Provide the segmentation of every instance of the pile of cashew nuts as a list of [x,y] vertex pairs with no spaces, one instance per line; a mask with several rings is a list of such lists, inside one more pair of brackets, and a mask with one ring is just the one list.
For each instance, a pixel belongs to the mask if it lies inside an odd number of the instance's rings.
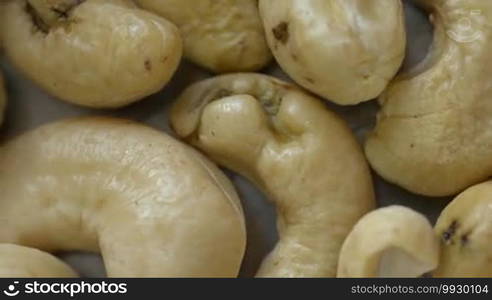
[[[492,277],[492,182],[486,181],[492,174],[492,0],[419,0],[415,2],[427,12],[434,27],[434,41],[425,59],[409,71],[400,72],[408,40],[403,3],[396,0],[0,0],[0,51],[15,69],[54,98],[91,109],[114,109],[130,105],[164,89],[177,72],[180,62],[186,59],[213,74],[209,78],[190,83],[172,103],[169,112],[171,134],[129,120],[94,116],[53,121],[0,144],[0,277],[75,277],[78,273],[55,255],[61,251],[83,251],[100,253],[109,277],[238,277],[248,241],[244,210],[235,187],[219,166],[243,176],[262,190],[276,208],[278,240],[257,271],[255,277]],[[415,194],[432,197],[456,196],[442,212],[434,227],[423,214],[402,205],[378,206],[371,170],[387,181]],[[360,145],[347,123],[325,104],[352,106],[374,99],[380,104],[376,125]],[[9,78],[0,77],[0,122],[12,118],[6,107]],[[288,82],[260,72],[274,60],[293,81]],[[467,26],[461,24],[465,13],[473,18]]]

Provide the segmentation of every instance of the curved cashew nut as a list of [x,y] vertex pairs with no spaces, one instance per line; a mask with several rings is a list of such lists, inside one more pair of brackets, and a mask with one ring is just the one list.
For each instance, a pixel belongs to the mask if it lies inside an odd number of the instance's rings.
[[437,233],[441,238],[441,260],[438,269],[434,272],[434,276],[439,277],[492,277],[492,182],[487,182],[471,187],[456,197],[444,210],[440,216],[435,227]]
[[374,198],[370,173],[357,143],[343,121],[326,109],[323,103],[292,86],[269,76],[254,74],[233,74],[216,77],[194,84],[185,91],[172,109],[171,122],[178,135],[203,151],[219,163],[247,177],[263,189],[277,206],[279,240],[275,248],[263,262],[257,276],[264,277],[292,277],[335,276],[338,256],[342,242],[357,220],[374,206]]
[[0,125],[2,124],[4,117],[4,113],[7,101],[7,98],[4,86],[3,77],[2,73],[0,73]]
[[375,98],[381,93],[400,68],[404,58],[406,39],[403,6],[401,0],[260,0],[259,5],[269,46],[282,69],[288,73],[298,84],[319,95],[342,105],[354,104]]
[[132,103],[160,90],[169,80],[178,66],[181,57],[182,47],[178,29],[168,21],[153,14],[137,8],[131,0],[20,0],[7,2],[0,23],[6,54],[20,70],[48,92],[66,101],[85,106],[103,108],[119,107]]
[[[420,0],[432,14],[435,27],[434,43],[428,56],[415,70],[397,77],[380,99],[383,106],[378,117],[378,124],[366,143],[365,150],[372,167],[383,177],[415,193],[431,196],[443,196],[456,194],[469,186],[482,181],[492,175],[492,133],[490,126],[492,119],[492,24],[492,2],[479,0],[459,0],[453,1],[431,0]],[[462,20],[468,20],[465,25]]]
[[49,254],[36,249],[10,244],[0,244],[0,277],[6,278],[39,277],[76,277],[77,275],[73,269],[57,258]]
[[184,41],[184,55],[192,61],[215,72],[254,71],[264,67],[271,59],[271,54],[266,41],[257,6],[257,0],[135,0],[140,6],[156,13],[173,22],[180,28]]
[[183,277],[212,277],[237,276],[245,246],[245,227],[240,202],[231,183],[215,166],[194,150],[166,135],[144,126],[116,119],[90,118],[62,121],[44,126],[22,136],[0,148],[0,188],[2,195],[0,202],[0,242],[23,245],[47,251],[69,250],[100,251],[104,260],[108,276],[115,277]]
[[439,260],[439,242],[429,221],[422,215],[408,208],[400,206],[390,206],[373,211],[364,216],[355,226],[344,242],[339,259],[338,272],[337,277],[418,277],[436,268]]

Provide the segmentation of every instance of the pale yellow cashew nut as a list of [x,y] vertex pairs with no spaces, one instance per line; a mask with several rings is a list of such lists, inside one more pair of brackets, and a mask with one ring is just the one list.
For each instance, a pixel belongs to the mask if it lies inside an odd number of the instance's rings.
[[218,163],[247,177],[263,189],[276,206],[278,215],[277,220],[279,240],[275,248],[263,262],[256,276],[263,277],[312,277],[335,276],[339,251],[344,239],[359,218],[374,207],[374,197],[370,173],[359,146],[344,122],[324,107],[323,103],[293,86],[269,76],[257,74],[233,74],[220,76],[194,84],[181,95],[171,112],[171,122],[178,135],[203,151]]
[[404,57],[406,40],[403,6],[401,0],[260,0],[259,5],[269,46],[279,64],[298,84],[323,97],[342,105],[356,104],[360,102],[376,98],[382,92],[401,66]]
[[142,125],[116,119],[89,118],[61,121],[47,125],[23,135],[0,148],[0,239],[0,243],[11,243],[37,248],[48,252],[64,250],[100,251],[109,277],[237,277],[245,246],[245,226],[240,202],[231,183],[216,167],[196,151],[168,136]]
[[22,72],[48,92],[63,100],[80,105],[99,108],[110,108],[123,106],[139,100],[162,89],[174,73],[179,63],[182,52],[182,44],[178,30],[174,25],[162,18],[138,8],[131,0],[14,0],[4,5],[3,15],[0,19],[0,34],[4,41],[5,53]]
[[187,58],[201,66],[216,72],[255,71],[265,66],[271,59],[271,54],[266,41],[258,11],[257,0],[135,0],[141,7],[154,12],[173,22],[180,28],[184,41],[184,54]]
[[466,190],[455,198],[443,211],[440,216],[435,227],[436,232],[441,239],[441,255],[439,267],[433,274],[437,277],[492,277],[492,182],[481,183]]
[[492,2],[480,0],[420,0],[430,13],[435,27],[433,44],[427,58],[413,70],[396,78],[381,97],[382,108],[378,117],[378,124],[366,143],[365,150],[372,167],[383,177],[415,193],[431,196],[443,196],[455,194],[472,185],[483,181],[492,175],[492,58]]
[[437,268],[439,257],[439,241],[426,217],[408,208],[400,206],[391,206],[372,211],[359,220],[344,242],[340,256],[337,277],[418,277]]
[[57,258],[45,252],[36,249],[10,244],[0,244],[0,277],[7,278],[14,278],[33,277],[37,278],[42,277],[76,277],[77,275],[73,269]]

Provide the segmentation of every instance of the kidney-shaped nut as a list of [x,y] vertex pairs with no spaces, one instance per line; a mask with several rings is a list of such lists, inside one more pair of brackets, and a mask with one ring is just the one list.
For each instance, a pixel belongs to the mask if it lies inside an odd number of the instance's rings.
[[433,275],[437,277],[492,277],[492,182],[487,182],[472,187],[466,190],[455,198],[443,211],[440,216],[435,227],[436,232],[441,238],[441,256],[439,266]]
[[182,44],[178,30],[173,24],[160,17],[140,9],[130,0],[20,0],[9,2],[5,7],[3,16],[0,20],[0,30],[3,36],[6,54],[19,69],[48,92],[61,99],[80,105],[101,108],[119,107],[132,103],[160,90],[169,80],[177,68],[182,52]]
[[339,251],[343,241],[357,220],[374,206],[374,199],[371,176],[359,146],[344,122],[325,108],[322,102],[288,84],[268,76],[257,74],[232,74],[217,77],[194,84],[185,91],[172,109],[171,122],[178,135],[197,147],[220,164],[247,177],[264,190],[276,206],[279,240],[274,249],[262,263],[257,277],[302,277],[335,276]]
[[189,59],[197,64],[215,72],[254,71],[264,67],[271,59],[271,54],[266,41],[257,6],[257,0],[135,0],[141,7],[154,12],[173,22],[180,28],[184,41],[184,55]]
[[7,99],[7,97],[5,89],[3,80],[3,76],[1,72],[0,73],[0,125],[2,124],[4,117],[4,113],[6,105]]
[[10,244],[0,244],[0,277],[6,278],[43,277],[75,277],[78,275],[69,266],[57,258],[47,253],[36,249]]
[[375,98],[381,93],[399,69],[404,58],[406,37],[402,2],[397,0],[260,0],[259,4],[268,43],[279,64],[298,84],[323,97],[343,105],[354,104]]
[[382,107],[378,117],[378,124],[366,143],[365,150],[372,167],[383,177],[415,193],[431,196],[442,196],[456,194],[469,186],[483,181],[492,175],[492,37],[492,2],[479,0],[461,0],[451,1],[427,0],[422,2],[431,13],[435,29],[433,45],[426,59],[413,70],[396,78],[381,97]]
[[224,277],[237,276],[245,245],[245,228],[241,206],[232,184],[214,165],[193,149],[166,135],[141,125],[117,119],[90,118],[56,122],[23,135],[0,148],[0,238],[0,242],[19,244],[47,251],[71,250],[100,251],[109,277]]
[[439,260],[439,242],[429,221],[422,215],[408,208],[400,206],[391,206],[372,211],[359,220],[343,244],[339,260],[337,277],[418,277],[436,268]]

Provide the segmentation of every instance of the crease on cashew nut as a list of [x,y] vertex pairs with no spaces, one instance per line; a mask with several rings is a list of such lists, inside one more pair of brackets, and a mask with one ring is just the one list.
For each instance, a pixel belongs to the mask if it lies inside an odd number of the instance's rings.
[[178,66],[182,52],[182,44],[178,30],[173,24],[162,18],[138,8],[131,0],[19,0],[7,2],[4,6],[3,16],[0,20],[0,36],[3,36],[6,55],[22,72],[48,92],[59,98],[78,105],[100,108],[110,108],[124,106],[141,99],[160,90],[168,82]]
[[185,90],[173,107],[171,113],[171,123],[178,135],[201,150],[218,163],[247,177],[264,190],[276,206],[278,215],[277,220],[279,240],[274,249],[263,261],[257,277],[304,277],[335,276],[339,250],[344,239],[358,219],[375,206],[371,177],[359,146],[344,122],[325,108],[322,102],[312,97],[293,86],[269,76],[243,73],[220,76],[196,83]]
[[42,277],[76,277],[77,275],[75,271],[61,260],[45,252],[36,249],[10,244],[0,244],[0,277],[7,278],[26,278],[33,277],[37,278]]
[[440,196],[453,195],[472,185],[483,181],[492,174],[492,131],[489,127],[492,123],[492,55],[492,2],[479,0],[458,0],[452,1],[428,0],[420,1],[431,14],[435,28],[433,44],[426,59],[413,70],[396,78],[381,97],[382,106],[375,129],[366,142],[365,151],[372,166],[382,177],[415,193],[431,196]]
[[418,277],[436,268],[439,260],[439,242],[429,221],[422,215],[408,208],[401,206],[391,206],[372,211],[359,220],[343,244],[339,260],[337,277]]
[[492,277],[492,182],[489,181],[469,188],[455,198],[443,211],[438,219],[435,228],[436,232],[441,239],[441,256],[439,266],[433,275],[436,277]]
[[279,65],[301,86],[325,98],[342,105],[355,104],[378,97],[397,72],[402,64],[405,52],[406,38],[403,6],[401,0],[260,0],[259,5],[268,43]]
[[264,67],[271,59],[271,54],[266,41],[259,14],[256,0],[135,0],[141,7],[154,12],[173,22],[180,28],[184,41],[184,55],[197,64],[215,72],[254,71]]
[[0,73],[0,125],[2,124],[4,117],[4,113],[7,101],[7,97],[6,92],[4,87],[3,76],[1,72]]
[[132,122],[107,118],[87,118],[62,121],[43,126],[19,137],[0,148],[0,188],[2,195],[0,202],[0,242],[28,246],[51,252],[63,250],[100,251],[109,277],[237,277],[245,246],[245,227],[241,205],[232,185],[220,170],[193,149],[160,132]]

